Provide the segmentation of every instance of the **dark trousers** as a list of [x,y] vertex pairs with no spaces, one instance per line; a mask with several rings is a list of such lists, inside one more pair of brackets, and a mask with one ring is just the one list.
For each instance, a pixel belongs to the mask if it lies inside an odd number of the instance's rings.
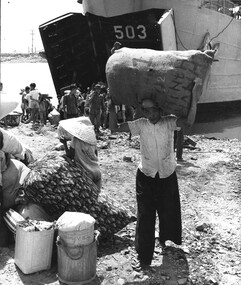
[[182,159],[183,152],[184,136],[184,132],[182,127],[179,131],[175,131],[174,134],[174,145],[176,149],[176,155],[177,159]]
[[40,116],[40,123],[45,125],[47,121],[47,115],[46,111],[41,111],[39,112]]
[[95,131],[99,132],[99,130],[101,123],[101,112],[97,111],[98,112],[90,112],[89,115],[90,120],[93,125],[94,125]]
[[175,172],[167,178],[160,179],[158,173],[154,179],[145,175],[138,169],[136,177],[136,187],[137,209],[137,218],[135,242],[135,247],[138,254],[138,257],[143,263],[150,264],[153,257],[155,242],[155,233],[156,211],[159,219],[159,241],[162,243],[168,240],[170,240],[179,245],[181,244],[181,234],[182,230],[181,225],[181,217],[180,200],[177,179],[176,173]]

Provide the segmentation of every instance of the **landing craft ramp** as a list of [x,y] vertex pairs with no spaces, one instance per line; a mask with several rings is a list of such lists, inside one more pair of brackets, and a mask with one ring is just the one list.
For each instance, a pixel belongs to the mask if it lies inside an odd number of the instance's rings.
[[[150,9],[148,10],[112,17],[106,17],[98,16],[88,13],[84,15],[80,13],[69,13],[41,25],[39,28],[45,51],[46,56],[50,69],[57,94],[60,94],[60,89],[74,82],[78,83],[85,87],[91,86],[92,83],[98,81],[105,81],[105,66],[108,58],[111,54],[111,49],[116,41],[120,42],[124,47],[147,48],[159,50],[168,49],[175,49],[176,43],[173,19],[172,12],[161,9]],[[167,23],[169,28],[168,32],[169,36],[167,37],[167,31],[166,27]],[[170,33],[172,36],[170,41]]]

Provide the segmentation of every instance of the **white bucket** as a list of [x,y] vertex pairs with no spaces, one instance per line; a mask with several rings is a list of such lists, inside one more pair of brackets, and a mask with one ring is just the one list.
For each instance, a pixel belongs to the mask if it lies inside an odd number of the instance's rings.
[[45,230],[39,231],[34,231],[30,232],[26,231],[21,227],[17,225],[16,230],[15,254],[14,259],[15,259],[15,263],[20,269],[24,274],[28,274],[33,273],[38,271],[50,269],[51,265],[53,245],[54,239],[54,230],[52,229]]

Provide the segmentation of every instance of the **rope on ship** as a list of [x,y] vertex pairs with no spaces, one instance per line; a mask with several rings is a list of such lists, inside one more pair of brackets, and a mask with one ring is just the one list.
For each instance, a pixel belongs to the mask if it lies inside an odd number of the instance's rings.
[[[212,46],[211,44],[212,40],[214,40],[216,38],[226,30],[230,25],[235,18],[232,18],[229,22],[217,35],[210,39],[210,42],[209,40],[208,45]],[[186,48],[181,40],[181,39],[177,31],[174,18],[174,15],[172,15],[172,17],[174,25],[175,32],[176,36],[178,39],[182,47],[186,50],[188,50],[188,48]]]
[[222,28],[224,29],[218,33],[215,37],[211,38],[210,42],[210,44],[212,40],[216,38],[226,30],[235,18],[232,18],[228,24],[227,23],[226,27]]

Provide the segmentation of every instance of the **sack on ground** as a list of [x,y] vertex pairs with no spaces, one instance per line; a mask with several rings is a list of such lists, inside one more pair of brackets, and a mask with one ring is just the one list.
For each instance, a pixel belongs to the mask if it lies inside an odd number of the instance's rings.
[[133,214],[129,210],[122,206],[120,202],[114,200],[100,193],[99,189],[96,185],[89,177],[85,169],[79,164],[77,165],[65,156],[61,156],[53,152],[48,154],[41,159],[28,166],[32,169],[25,182],[24,189],[27,201],[40,204],[51,217],[56,220],[66,211],[75,212],[80,212],[90,214],[96,221],[96,229],[100,231],[102,237],[107,237],[114,234],[134,220]]
[[60,120],[60,114],[55,108],[48,114],[48,118],[51,125],[58,125],[58,124]]

